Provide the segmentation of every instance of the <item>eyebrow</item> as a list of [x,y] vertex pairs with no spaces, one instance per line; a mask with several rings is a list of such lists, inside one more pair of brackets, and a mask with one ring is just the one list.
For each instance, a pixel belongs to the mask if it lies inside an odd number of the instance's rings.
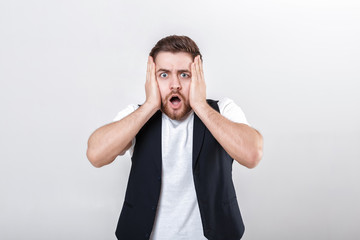
[[[156,72],[156,73],[161,72],[167,72],[165,73],[171,72],[171,71],[167,69],[161,68],[162,69],[158,69]],[[176,71],[179,73],[182,72],[192,72],[190,70],[186,69],[180,69]]]

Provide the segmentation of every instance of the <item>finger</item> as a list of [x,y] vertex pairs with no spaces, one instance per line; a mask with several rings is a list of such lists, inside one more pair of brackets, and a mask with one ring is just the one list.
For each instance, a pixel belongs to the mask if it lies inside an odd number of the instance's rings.
[[205,80],[204,79],[203,64],[203,60],[202,62],[201,58],[199,54],[199,63],[200,69],[201,79]]
[[195,60],[192,64],[191,62],[191,71],[192,81],[196,81],[197,75],[195,65]]
[[152,80],[156,80],[155,71],[155,64],[152,60],[151,65],[151,76]]
[[146,81],[149,81],[150,73],[150,56],[148,57],[147,66]]
[[152,79],[154,76],[155,78],[155,72],[156,68],[155,67],[155,63],[152,56],[150,56],[149,59],[151,67],[151,71],[150,71]]
[[151,81],[153,77],[154,65],[154,64],[151,57],[149,57],[149,75],[150,73],[149,77],[150,75],[150,79]]
[[199,63],[200,58],[199,60],[199,55],[197,56],[196,65],[197,77],[200,82],[202,75],[201,77],[200,65],[200,61]]

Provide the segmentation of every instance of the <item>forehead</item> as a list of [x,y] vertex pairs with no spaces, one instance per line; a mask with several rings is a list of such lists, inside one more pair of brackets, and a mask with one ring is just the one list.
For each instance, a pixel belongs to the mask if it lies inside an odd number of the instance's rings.
[[190,65],[193,61],[192,56],[190,53],[184,52],[180,52],[174,53],[170,52],[160,51],[157,55],[155,61],[156,67],[157,69],[161,68],[170,70],[173,69],[189,69],[190,71]]

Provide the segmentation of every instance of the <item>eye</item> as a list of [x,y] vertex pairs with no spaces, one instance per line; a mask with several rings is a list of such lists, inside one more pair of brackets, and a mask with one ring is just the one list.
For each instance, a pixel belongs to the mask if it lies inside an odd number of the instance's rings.
[[185,73],[181,73],[180,75],[182,78],[186,78],[190,77],[189,74]]
[[169,75],[166,73],[162,73],[161,72],[160,77],[165,78]]

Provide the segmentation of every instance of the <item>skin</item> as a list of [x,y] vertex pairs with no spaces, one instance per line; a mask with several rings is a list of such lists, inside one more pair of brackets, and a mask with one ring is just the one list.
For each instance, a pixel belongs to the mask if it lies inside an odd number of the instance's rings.
[[[241,164],[249,168],[255,167],[259,162],[262,157],[263,139],[261,135],[258,131],[247,125],[233,122],[227,119],[208,105],[206,101],[206,87],[203,70],[203,66],[199,55],[193,59],[189,53],[180,52],[176,53],[166,52],[160,52],[156,57],[156,65],[151,56],[148,57],[146,80],[145,84],[146,100],[137,110],[120,120],[106,125],[96,130],[90,137],[88,143],[87,157],[92,164],[96,167],[101,167],[110,163],[120,154],[122,154],[131,147],[132,140],[141,128],[151,117],[156,111],[161,110],[172,119],[182,120],[192,109],[205,125],[216,139],[232,158]],[[176,106],[169,101],[173,95],[178,96],[181,101]]]
[[207,104],[206,99],[206,86],[204,78],[202,61],[198,55],[194,60],[194,62],[191,67],[192,71],[192,81],[189,96],[190,104],[193,110],[228,154],[239,163],[249,168],[254,168],[258,164],[262,157],[263,139],[259,132],[246,124],[236,123],[229,120],[222,115]]
[[[160,52],[156,57],[156,68],[155,76],[159,88],[161,99],[161,110],[168,116],[172,119],[180,120],[186,116],[191,110],[189,99],[189,94],[191,82],[191,65],[193,61],[192,56],[188,53],[180,52],[176,53],[164,52]],[[176,105],[172,104],[170,100],[172,96],[177,96],[181,101]]]

